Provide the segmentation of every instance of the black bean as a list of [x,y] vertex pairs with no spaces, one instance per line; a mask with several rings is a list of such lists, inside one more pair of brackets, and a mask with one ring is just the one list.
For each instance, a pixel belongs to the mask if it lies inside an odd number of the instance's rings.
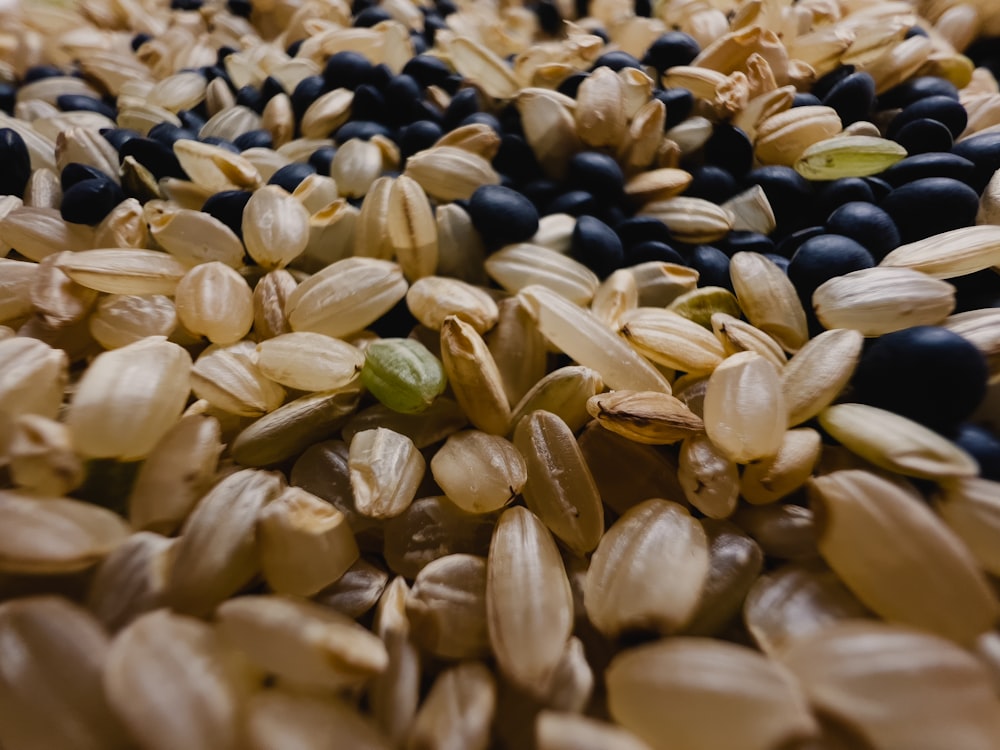
[[268,181],[268,184],[280,186],[290,193],[294,191],[303,180],[312,175],[317,173],[317,170],[309,164],[303,163],[291,163],[277,170]]
[[320,76],[316,75],[305,77],[297,84],[290,97],[292,105],[293,112],[297,120],[301,119],[306,111],[318,97],[324,93],[325,85],[324,79]]
[[904,124],[921,119],[930,119],[939,121],[949,129],[953,138],[957,138],[967,125],[968,115],[963,105],[957,101],[947,96],[931,96],[920,99],[909,105],[893,118],[887,129],[887,137],[892,138]]
[[615,50],[604,54],[598,57],[592,65],[591,70],[594,70],[600,67],[607,67],[617,72],[625,68],[631,68],[642,69],[642,65],[638,59],[623,51],[619,50]]
[[819,189],[817,197],[817,207],[819,215],[827,215],[840,206],[851,201],[874,202],[875,196],[870,184],[861,178],[852,177],[850,178],[843,178],[823,184]]
[[385,97],[382,92],[370,84],[361,84],[355,91],[351,106],[351,118],[359,120],[372,120],[382,122],[388,120],[388,109]]
[[390,139],[393,134],[393,130],[379,122],[363,120],[351,120],[340,127],[337,131],[335,136],[335,140],[338,145],[342,144],[354,138],[359,138],[363,140],[368,140],[376,135],[380,135]]
[[550,36],[557,36],[562,33],[563,21],[558,7],[550,0],[541,0],[532,6],[537,17],[541,30],[546,34]]
[[571,237],[571,255],[596,273],[599,277],[604,278],[625,264],[625,256],[623,246],[618,236],[612,228],[593,216],[581,216],[577,221]]
[[373,71],[373,64],[365,57],[359,53],[351,51],[342,51],[334,54],[329,58],[324,68],[323,77],[326,89],[347,88],[353,90],[363,83],[369,82]]
[[796,289],[804,308],[808,311],[812,309],[812,296],[814,291],[826,281],[850,272],[873,267],[876,263],[870,252],[862,245],[849,237],[828,233],[806,240],[793,255],[788,266],[788,275]]
[[814,198],[812,185],[792,168],[783,166],[766,166],[751,171],[744,178],[744,188],[758,184],[764,191],[770,203],[778,225],[775,231],[776,236],[780,238],[801,228],[814,224],[813,218]]
[[666,117],[664,127],[666,131],[687,119],[691,114],[694,104],[693,94],[687,89],[680,87],[656,91],[653,96],[664,104],[666,111]]
[[669,68],[677,66],[687,65],[701,52],[701,48],[697,41],[687,33],[679,31],[670,31],[658,37],[648,48],[642,62],[653,67],[661,74]]
[[76,162],[72,162],[65,165],[60,174],[60,187],[64,191],[79,182],[92,179],[107,179],[108,175],[95,167],[85,164]]
[[80,224],[97,225],[125,198],[122,188],[108,176],[97,178],[86,179],[72,185],[63,194],[60,210],[61,216],[65,221]]
[[972,456],[980,466],[980,477],[994,481],[1000,481],[1000,438],[985,428],[971,423],[964,423],[958,426],[953,436],[954,442]]
[[147,137],[160,142],[171,149],[178,140],[197,140],[198,136],[197,132],[178,127],[168,122],[160,122],[148,131]]
[[911,155],[927,153],[948,152],[953,144],[953,137],[947,126],[937,120],[922,118],[906,123],[891,137]]
[[517,135],[523,138],[525,137],[522,120],[516,106],[509,104],[500,110],[497,116],[501,124],[503,134]]
[[926,30],[919,26],[915,25],[908,28],[904,36],[904,39],[908,39],[917,36],[927,37],[929,36]]
[[190,110],[182,110],[177,113],[178,118],[181,122],[181,126],[186,129],[191,131],[198,132],[204,127],[206,121],[201,115],[194,111]]
[[469,201],[468,211],[473,224],[488,245],[498,246],[527,240],[537,232],[539,224],[539,212],[529,199],[514,190],[496,185],[483,185],[476,190]]
[[699,272],[698,287],[716,286],[728,289],[732,292],[733,288],[729,269],[730,261],[728,256],[716,247],[709,245],[697,245],[690,252],[688,265]]
[[240,88],[237,92],[235,100],[237,104],[248,108],[260,114],[263,110],[265,102],[261,93],[257,88],[252,85],[247,85]]
[[392,16],[384,9],[377,7],[368,7],[353,17],[353,26],[361,28],[369,28],[375,26],[376,24],[391,20]]
[[885,334],[875,341],[862,356],[853,377],[854,397],[857,401],[892,411],[936,429],[948,429],[967,419],[982,399],[987,387],[988,369],[985,357],[975,346],[958,334],[938,326],[919,326]]
[[199,142],[217,146],[231,152],[237,154],[241,153],[240,149],[233,143],[219,136],[207,136],[199,139]]
[[902,241],[908,243],[944,232],[973,224],[979,205],[979,195],[966,184],[950,178],[925,178],[908,183],[896,188],[879,204],[892,218],[899,229]]
[[782,239],[776,246],[775,253],[784,257],[790,259],[803,243],[812,238],[825,234],[827,230],[822,226],[814,226],[798,230]]
[[586,190],[601,200],[613,201],[621,196],[624,185],[624,177],[620,167],[615,159],[608,155],[593,151],[585,151],[575,154],[569,162],[566,179],[567,184],[575,188]]
[[970,185],[977,193],[981,193],[997,169],[1000,169],[1000,132],[987,132],[963,139],[952,148],[952,153],[966,159],[975,165],[975,172]]
[[125,143],[135,138],[142,138],[141,134],[134,130],[119,128],[110,128],[100,130],[101,135],[120,153]]
[[457,127],[458,123],[470,115],[481,110],[478,95],[474,88],[467,88],[461,90],[454,95],[445,111],[442,124],[445,131],[449,131]]
[[654,241],[669,245],[671,241],[671,235],[665,224],[658,219],[648,216],[637,216],[626,219],[614,226],[623,244],[627,248],[648,241]]
[[249,19],[253,9],[251,0],[227,0],[227,9],[234,15]]
[[776,253],[772,253],[764,256],[776,265],[781,271],[787,275],[790,260],[787,258]]
[[873,191],[876,203],[881,202],[893,189],[892,185],[880,177],[871,176],[863,178]]
[[138,51],[141,46],[153,38],[149,33],[137,33],[130,39],[130,47],[133,52]]
[[217,193],[208,198],[203,205],[201,210],[223,223],[242,239],[242,220],[245,207],[252,195],[251,191],[232,190]]
[[395,72],[384,63],[380,63],[372,67],[369,77],[367,82],[374,86],[381,91],[384,91],[385,87],[389,84],[395,75]]
[[420,111],[418,105],[422,97],[422,89],[417,80],[407,74],[401,74],[394,77],[384,89],[384,95],[390,121],[400,124],[413,121]]
[[553,180],[543,177],[528,180],[522,183],[518,191],[527,198],[540,210],[547,206],[559,196],[560,192],[559,184]]
[[703,199],[716,203],[723,203],[741,190],[739,184],[733,174],[720,166],[705,164],[688,169],[693,179],[685,190],[684,195]]
[[318,173],[325,176],[329,176],[333,158],[336,153],[336,148],[331,146],[324,146],[314,151],[310,156],[308,162]]
[[272,76],[266,76],[261,86],[261,95],[265,104],[275,96],[286,93],[281,82]]
[[421,88],[433,85],[442,86],[451,74],[451,69],[440,59],[427,55],[416,55],[408,60],[402,69],[402,73],[416,81]]
[[684,258],[679,252],[666,242],[648,240],[628,246],[625,252],[626,265],[631,266],[641,263],[655,261],[686,265]]
[[0,171],[0,194],[11,195],[21,198],[31,174],[30,154],[22,137],[15,130],[3,127],[0,131],[0,163],[4,167]]
[[95,112],[103,115],[113,120],[118,116],[115,108],[96,98],[84,95],[68,94],[64,94],[57,97],[56,102],[56,106],[62,111],[86,111]]
[[201,9],[202,5],[202,0],[171,0],[170,6],[172,10],[187,11],[196,11]]
[[[437,32],[448,28],[446,21],[434,14],[430,14],[425,17],[423,39],[425,40],[428,47],[434,46]],[[428,50],[424,49],[418,54],[422,54]],[[445,81],[449,80],[446,77]]]
[[804,92],[798,92],[793,96],[792,108],[808,106],[818,106],[822,104],[821,100],[812,93]]
[[1000,275],[991,268],[948,280],[955,288],[955,313],[963,312],[991,307],[1000,307]]
[[130,155],[151,173],[157,180],[166,177],[173,177],[187,180],[187,176],[171,148],[159,141],[150,138],[138,137],[126,141],[118,151],[122,159]]
[[236,138],[232,143],[241,151],[253,148],[272,148],[273,144],[273,139],[269,131],[262,129],[258,129],[245,132]]
[[36,65],[28,68],[25,73],[22,83],[27,84],[48,78],[64,76],[65,72],[59,68],[51,65]]
[[425,120],[419,120],[401,128],[396,139],[404,158],[431,147],[443,134],[442,128],[436,123]]
[[599,203],[590,192],[582,190],[574,190],[555,195],[553,200],[545,206],[544,214],[565,213],[573,216],[592,215],[600,210]]
[[869,119],[874,109],[876,99],[874,79],[866,72],[855,72],[845,77],[835,84],[827,95],[822,98],[822,104],[834,109],[840,117],[844,126],[855,122]]
[[995,35],[980,37],[965,50],[964,54],[972,60],[977,67],[983,67],[992,72],[995,77],[1000,76],[1000,46],[998,46],[999,38]]
[[459,123],[459,127],[474,124],[481,124],[486,125],[499,135],[503,134],[503,128],[499,120],[492,114],[485,112],[477,112],[468,116]]
[[829,232],[849,237],[864,246],[877,261],[881,261],[889,252],[901,244],[899,231],[891,217],[883,210],[871,203],[863,202],[851,202],[843,205],[830,214],[825,225]]
[[769,237],[758,232],[738,230],[730,232],[723,240],[718,242],[719,248],[731,256],[738,252],[754,252],[762,254],[771,254],[776,252],[775,242]]
[[922,76],[912,78],[898,85],[879,95],[877,105],[878,109],[887,109],[904,108],[921,99],[932,96],[947,96],[957,101],[959,97],[958,90],[953,84],[945,79],[935,76]]
[[735,177],[739,178],[744,176],[751,168],[753,163],[753,146],[747,134],[739,128],[727,123],[717,123],[714,128],[712,135],[704,145],[703,152],[705,163],[711,165],[723,168]]
[[576,98],[580,85],[590,75],[585,72],[578,72],[569,76],[562,81],[557,88],[558,92],[563,94],[572,98]]
[[856,69],[853,65],[841,65],[817,79],[811,87],[811,92],[821,100],[827,96],[838,83],[854,73]]

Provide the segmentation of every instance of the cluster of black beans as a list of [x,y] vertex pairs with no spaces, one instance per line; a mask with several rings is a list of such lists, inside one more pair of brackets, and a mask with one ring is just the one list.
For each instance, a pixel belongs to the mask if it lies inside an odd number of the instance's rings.
[[[765,190],[778,225],[770,235],[735,230],[715,244],[691,246],[676,241],[661,221],[638,215],[624,194],[625,175],[612,155],[594,149],[576,154],[563,180],[548,177],[525,137],[519,113],[512,104],[498,109],[443,62],[425,53],[455,7],[450,0],[425,8],[425,30],[411,33],[416,54],[398,75],[354,52],[332,54],[321,75],[309,76],[287,93],[276,79],[236,89],[225,70],[224,59],[236,50],[220,48],[216,64],[197,69],[207,80],[220,79],[230,86],[237,103],[260,113],[273,95],[288,93],[297,122],[318,96],[342,86],[355,92],[350,120],[330,134],[336,145],[317,149],[306,162],[283,167],[268,181],[291,191],[311,173],[328,174],[337,146],[350,139],[382,135],[396,142],[404,160],[459,126],[481,122],[497,132],[501,144],[493,163],[502,185],[481,187],[468,201],[459,201],[491,250],[528,239],[537,231],[540,216],[561,212],[577,217],[570,253],[603,278],[615,270],[651,260],[690,265],[700,273],[700,285],[730,288],[729,258],[739,250],[763,253],[786,271],[805,305],[813,335],[823,328],[812,312],[812,291],[829,278],[875,265],[896,246],[974,223],[980,194],[1000,164],[1000,132],[955,141],[968,122],[954,85],[938,77],[916,77],[878,96],[871,76],[844,65],[795,97],[794,106],[823,104],[836,110],[844,125],[863,120],[885,122],[887,111],[899,110],[888,122],[886,136],[905,146],[909,156],[876,176],[813,183],[785,166],[755,166],[752,143],[741,129],[720,121],[705,146],[680,164],[694,177],[685,194],[721,203],[755,184]],[[967,421],[985,394],[988,370],[982,354],[964,338],[940,327],[919,326],[870,340],[851,386],[851,398],[900,413],[946,434],[977,458],[985,476],[1000,480],[1000,436]],[[178,114],[180,126],[162,122],[145,134],[118,128],[101,131],[123,159],[131,156],[157,178],[187,178],[171,148],[178,139],[198,139],[235,152],[273,145],[267,130],[252,130],[231,141],[198,135],[208,116],[201,105]],[[70,163],[62,172],[62,217],[69,222],[96,225],[126,196],[146,200],[141,184],[123,185],[90,166]],[[675,30],[656,39],[641,60],[618,50],[600,56],[591,67],[664,69],[690,63],[701,50],[696,40]],[[26,147],[14,130],[0,130],[0,157],[9,167],[0,176],[0,193],[21,195],[31,171]],[[1000,274],[989,270],[950,280],[957,287],[957,312],[1000,305]],[[251,193],[227,190],[211,197],[202,208],[241,235],[242,213]],[[693,94],[683,88],[657,89],[653,95],[666,106],[666,130],[684,121],[693,112]],[[56,101],[61,111],[88,110],[116,118],[115,100],[65,94]],[[372,26],[390,17],[374,0],[355,0],[352,10],[355,26]],[[534,4],[542,32],[557,37],[562,23],[557,6],[545,0]],[[1000,40],[979,40],[968,53],[1000,74]],[[375,327],[398,336],[414,323],[403,303]],[[424,98],[429,85],[446,90],[452,99],[443,113]],[[558,90],[573,98],[590,70],[567,77]],[[68,72],[41,65],[28,71],[21,84]],[[0,84],[0,108],[12,112],[17,88]],[[228,0],[228,12],[249,18],[252,0]],[[178,12],[198,11],[201,0],[173,0],[171,7]],[[650,3],[638,1],[635,12],[648,16]],[[149,37],[136,35],[132,47],[137,50]],[[580,0],[576,12],[586,16],[588,1]],[[300,40],[287,50],[295,56]]]

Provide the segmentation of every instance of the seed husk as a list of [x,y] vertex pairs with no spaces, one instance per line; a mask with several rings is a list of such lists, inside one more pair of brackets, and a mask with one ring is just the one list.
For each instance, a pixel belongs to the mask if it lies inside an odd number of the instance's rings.
[[664,223],[672,236],[678,241],[693,244],[711,243],[720,239],[733,229],[734,217],[724,208],[704,199],[686,196],[677,196],[648,203],[642,207],[640,214],[658,219]]
[[746,647],[704,638],[674,637],[628,650],[614,658],[606,673],[610,714],[619,723],[646,741],[656,750],[663,750],[679,744],[692,750],[710,750],[725,747],[765,750],[794,739],[806,739],[816,734],[818,729],[801,689],[785,669]]
[[735,510],[740,490],[740,479],[737,465],[724,456],[705,435],[695,435],[685,439],[680,448],[678,479],[689,503],[710,518],[726,518]]
[[188,268],[166,252],[122,248],[89,250],[61,255],[56,265],[73,280],[80,285],[100,292],[128,295],[134,294],[141,295],[156,294],[173,295],[179,282],[187,272]]
[[209,261],[217,261],[237,269],[242,263],[244,255],[243,243],[229,227],[214,217],[202,211],[172,207],[165,204],[157,210],[150,210],[151,201],[144,212],[152,236],[161,247],[184,264],[190,266]]
[[110,709],[101,686],[101,677],[108,660],[109,640],[98,621],[82,608],[61,597],[51,596],[34,596],[5,602],[0,609],[0,739],[10,748],[49,747],[73,747],[82,750],[116,750],[130,745],[123,728]]
[[338,390],[346,387],[356,381],[366,357],[359,349],[343,341],[322,334],[306,332],[292,332],[279,335],[261,342],[256,347],[256,367],[268,378],[289,388],[309,392]]
[[204,336],[214,344],[225,345],[234,343],[244,338],[249,332],[253,324],[253,294],[246,282],[234,269],[218,261],[213,261],[195,266],[179,282],[175,291],[175,305],[179,322],[192,334]]
[[599,284],[599,278],[584,265],[562,253],[529,243],[518,243],[506,247],[490,256],[485,263],[487,274],[508,291],[514,294],[531,285],[540,285],[579,305],[587,305],[592,298]]
[[595,291],[591,306],[591,310],[595,317],[610,328],[618,328],[622,315],[638,307],[639,299],[638,286],[634,275],[626,269],[619,269],[608,276]]
[[634,391],[620,390],[593,396],[587,401],[587,410],[602,426],[636,442],[654,445],[674,443],[704,431],[704,425],[701,419],[687,408],[685,404],[675,397],[655,391]]
[[377,567],[363,558],[359,558],[336,582],[317,594],[314,598],[317,602],[356,620],[374,607],[381,597],[389,578],[384,569]]
[[972,476],[978,472],[978,465],[966,452],[936,432],[897,414],[864,404],[844,403],[830,406],[819,413],[818,417],[823,429],[850,450],[877,466],[905,475],[931,479]]
[[424,325],[433,330],[439,330],[448,316],[453,315],[473,326],[478,333],[484,334],[496,325],[499,315],[497,304],[485,290],[457,279],[440,276],[428,276],[417,280],[411,285],[406,295],[407,308]]
[[976,272],[1000,264],[1000,226],[983,225],[956,229],[897,247],[884,258],[880,266],[911,269],[939,279],[953,278]]
[[355,750],[390,750],[393,746],[377,727],[354,707],[340,697],[310,694],[287,689],[266,689],[252,695],[246,704],[246,739],[249,750],[267,750],[278,747],[302,750],[320,750],[330,737]]
[[824,332],[812,339],[793,356],[782,371],[782,389],[789,413],[789,426],[795,426],[815,416],[834,401],[847,385],[859,360],[863,343],[863,333],[849,329],[833,329]]
[[910,625],[966,644],[995,624],[1000,608],[986,579],[967,547],[922,501],[915,491],[866,471],[847,469],[811,479],[809,485],[810,502],[820,516],[820,550],[827,563],[864,604],[887,620]]
[[178,321],[174,301],[165,295],[123,295],[111,294],[101,298],[88,319],[88,329],[92,337],[105,349],[120,348],[137,342],[150,336],[170,337],[177,330]]
[[285,390],[264,375],[256,365],[256,351],[253,342],[242,341],[226,347],[211,346],[204,350],[193,365],[191,376],[191,387],[194,394],[222,411],[239,416],[258,416],[275,410],[284,402]]
[[384,519],[400,515],[412,502],[426,469],[426,462],[411,440],[405,436],[384,428],[358,432],[351,439],[349,461],[351,483],[358,512],[373,518]]
[[450,315],[443,323],[440,334],[441,354],[445,372],[456,398],[471,423],[479,429],[492,434],[503,435],[508,433],[511,411],[503,386],[503,381],[496,363],[485,342],[472,326]]
[[486,158],[462,148],[444,145],[437,146],[418,152],[407,159],[404,175],[416,181],[429,196],[439,201],[468,200],[478,187],[483,185],[500,183],[500,177]]
[[604,515],[600,495],[571,430],[557,415],[544,411],[534,411],[523,418],[514,429],[513,441],[524,460],[527,470],[527,479],[521,491],[528,507],[565,545],[578,554],[592,551],[600,539],[604,526]]
[[701,325],[672,310],[649,307],[639,307],[624,314],[620,320],[620,331],[623,337],[646,358],[666,367],[690,373],[701,373],[710,372],[721,363],[725,356],[725,352],[719,340]]
[[604,384],[597,372],[586,367],[578,366],[568,366],[554,370],[538,381],[517,405],[514,409],[511,424],[517,425],[523,417],[534,411],[543,410],[556,414],[567,424],[574,433],[583,428],[590,418],[587,408],[588,400],[603,390]]
[[429,463],[433,478],[453,503],[469,513],[488,513],[501,509],[520,493],[527,480],[527,469],[524,459],[513,444],[501,437],[474,430],[453,433]]
[[304,252],[309,240],[309,214],[301,203],[277,185],[269,185],[255,191],[245,207],[242,220],[243,238],[248,253],[258,264],[267,269],[283,268]]
[[794,287],[785,274],[771,261],[762,255],[751,252],[738,252],[731,258],[730,275],[739,304],[750,323],[772,336],[786,352],[795,353],[809,340],[806,317]]
[[785,432],[780,448],[774,457],[747,465],[744,470],[740,480],[739,491],[743,498],[753,504],[765,504],[775,502],[791,494],[803,486],[810,476],[820,458],[822,446],[819,433],[809,428],[801,428]]
[[573,624],[573,600],[569,582],[555,542],[541,521],[530,511],[521,507],[507,509],[497,522],[489,549],[486,596],[488,631],[492,650],[502,674],[522,689],[532,694],[544,693],[560,661]]

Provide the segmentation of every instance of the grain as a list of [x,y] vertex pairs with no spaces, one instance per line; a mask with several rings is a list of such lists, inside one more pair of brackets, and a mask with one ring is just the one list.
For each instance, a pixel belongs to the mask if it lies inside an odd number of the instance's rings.
[[6,442],[7,469],[15,486],[28,492],[42,496],[59,497],[67,494],[81,485],[85,474],[82,460],[75,452],[68,429],[65,424],[34,414],[23,414],[12,420]]
[[370,343],[365,351],[363,367],[360,371],[361,381],[373,396],[389,409],[406,414],[419,414],[425,412],[444,391],[447,385],[447,380],[442,362],[421,343],[413,339],[384,339]]
[[722,362],[725,352],[719,340],[702,326],[677,312],[651,307],[639,307],[622,315],[620,319],[620,334],[646,358],[666,367],[690,373],[709,373]]
[[430,462],[430,467],[434,480],[456,506],[472,513],[489,513],[500,509],[513,500],[522,490],[527,480],[527,468],[524,459],[513,444],[501,437],[474,430],[452,433]]
[[747,252],[738,252],[731,258],[730,275],[739,304],[750,323],[772,336],[786,352],[793,353],[799,350],[808,340],[806,317],[794,287],[783,272],[767,258],[757,253]]
[[992,542],[1000,517],[1000,483],[977,477],[971,477],[950,481],[942,487],[934,507],[952,531],[960,537],[983,569],[994,575],[1000,567],[996,546]]
[[53,419],[57,416],[62,402],[62,394],[68,379],[68,359],[65,353],[38,340],[25,337],[13,337],[0,341],[0,413],[12,418],[22,414],[34,414]]
[[405,600],[406,614],[409,621],[411,638],[416,645],[439,658],[454,660],[482,658],[489,654],[490,644],[487,628],[486,599],[487,564],[484,558],[466,554],[452,554],[433,560],[419,572]]
[[299,201],[277,186],[269,185],[255,191],[244,209],[242,226],[244,242],[248,253],[258,264],[267,269],[282,268],[299,256],[304,251],[309,240],[309,214]]
[[253,323],[253,294],[243,278],[232,268],[218,261],[213,261],[193,267],[179,282],[174,293],[175,306],[178,320],[190,333],[206,337],[210,342],[220,345],[232,344],[244,338],[249,332]]
[[735,510],[740,490],[740,479],[737,465],[726,458],[705,435],[695,435],[685,439],[680,447],[678,477],[687,502],[710,518],[726,518]]
[[320,750],[329,737],[333,737],[357,750],[389,750],[392,746],[374,724],[341,698],[337,697],[305,694],[291,690],[267,689],[255,693],[247,703],[245,732],[249,750],[268,750],[276,747],[293,748],[304,750]]
[[255,364],[264,376],[288,388],[309,392],[338,390],[347,387],[357,379],[365,360],[364,354],[355,347],[341,340],[317,333],[303,332],[292,332],[279,335],[257,344]]
[[485,263],[486,270],[490,277],[505,289],[513,294],[535,284],[542,286],[578,305],[586,305],[591,301],[599,284],[599,278],[584,265],[562,253],[529,243],[518,243],[505,247],[488,258]]
[[435,681],[416,717],[406,745],[407,750],[486,750],[496,708],[497,690],[495,681],[488,669],[478,662],[465,662],[442,673]]
[[600,425],[633,441],[654,445],[670,444],[703,432],[704,424],[698,416],[689,410],[685,404],[675,397],[655,391],[634,391],[620,390],[593,396],[587,401],[587,409]]
[[406,303],[409,310],[419,322],[433,330],[439,330],[448,316],[453,315],[471,325],[480,335],[484,334],[495,326],[500,316],[496,301],[483,289],[460,280],[441,276],[427,276],[412,283],[406,295]]
[[789,426],[798,425],[815,416],[838,397],[850,380],[861,354],[863,335],[851,329],[831,329],[816,336],[794,355],[782,372],[782,390],[789,412]]
[[65,254],[61,256],[56,265],[73,280],[80,285],[100,292],[128,295],[141,295],[156,294],[173,295],[178,284],[187,271],[186,267],[167,253],[148,250],[124,249],[97,249]]
[[586,367],[578,366],[568,366],[554,370],[539,380],[514,408],[511,423],[516,426],[523,417],[534,411],[542,410],[555,414],[561,418],[573,432],[579,431],[591,419],[587,409],[588,400],[603,390],[604,384],[597,372]]
[[472,326],[450,315],[444,322],[440,331],[441,355],[444,369],[457,401],[473,425],[484,432],[501,435],[508,433],[511,411],[503,386],[503,381],[496,363],[485,342]]
[[258,416],[276,409],[284,402],[285,390],[264,375],[256,365],[256,349],[251,341],[242,341],[229,346],[210,346],[201,353],[191,369],[191,389],[197,397],[204,399],[217,408],[228,413],[241,416]]
[[358,512],[373,518],[384,519],[394,517],[405,511],[412,501],[426,469],[426,462],[410,439],[403,435],[384,428],[357,432],[350,442],[349,466],[351,483]]
[[779,451],[773,457],[746,466],[740,479],[739,492],[744,499],[753,504],[765,504],[775,502],[790,495],[803,486],[812,474],[820,458],[822,446],[820,434],[809,427],[785,431]]

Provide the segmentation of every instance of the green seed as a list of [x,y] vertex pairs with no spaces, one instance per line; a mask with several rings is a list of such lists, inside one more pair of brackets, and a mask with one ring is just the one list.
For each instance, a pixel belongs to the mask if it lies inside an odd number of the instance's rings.
[[861,177],[878,174],[907,156],[905,148],[888,139],[860,136],[838,136],[820,141],[807,148],[795,163],[794,168],[801,175],[811,180],[832,180],[849,177]]
[[425,346],[412,339],[384,339],[373,343],[366,349],[366,359],[361,375],[362,382],[383,405],[397,412],[413,414],[423,412],[446,387],[446,378],[442,364]]
[[713,314],[721,312],[737,318],[741,317],[741,311],[735,296],[729,290],[719,287],[709,286],[696,289],[682,294],[669,304],[667,309],[671,310],[706,328],[712,330],[711,319]]

